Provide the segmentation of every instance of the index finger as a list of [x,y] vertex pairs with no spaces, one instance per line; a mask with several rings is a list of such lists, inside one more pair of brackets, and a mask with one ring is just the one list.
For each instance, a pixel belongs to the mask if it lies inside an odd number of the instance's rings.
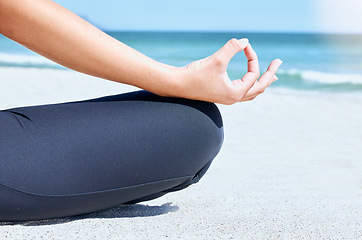
[[249,90],[254,84],[260,76],[260,72],[259,67],[258,58],[256,53],[252,48],[250,44],[248,44],[246,48],[244,50],[245,55],[248,61],[248,71],[241,79],[244,85],[246,90]]
[[248,72],[256,73],[259,77],[260,75],[260,73],[258,59],[257,55],[253,48],[252,49],[250,42],[244,50],[245,55],[248,61]]

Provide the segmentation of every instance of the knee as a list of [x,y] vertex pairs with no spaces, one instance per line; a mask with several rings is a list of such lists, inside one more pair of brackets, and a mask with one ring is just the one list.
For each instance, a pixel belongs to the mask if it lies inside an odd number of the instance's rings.
[[205,102],[201,102],[200,105],[202,106],[198,108],[200,112],[201,117],[195,127],[198,129],[198,137],[195,142],[200,145],[200,150],[203,149],[206,155],[205,158],[211,160],[217,155],[221,148],[224,138],[223,123],[221,115],[219,110],[214,103]]
[[221,115],[217,106],[213,103],[203,102],[202,114],[206,115],[208,119],[201,120],[197,127],[200,131],[199,138],[197,138],[197,144],[199,144],[200,153],[204,155],[204,156],[200,158],[201,162],[201,168],[199,167],[195,169],[196,173],[193,180],[190,183],[190,184],[198,182],[203,176],[209,168],[213,160],[219,152],[222,146],[224,138],[223,123]]
[[[216,156],[221,149],[224,137],[223,124],[221,115],[216,105],[208,102],[194,101],[188,101],[192,108],[185,110],[184,114],[188,116],[187,128],[185,128],[183,133],[179,135],[187,135],[182,144],[184,153],[183,161],[185,168],[192,168],[192,174],[194,175],[201,172],[200,177],[201,178],[208,168],[211,162]],[[186,163],[189,167],[186,167]]]

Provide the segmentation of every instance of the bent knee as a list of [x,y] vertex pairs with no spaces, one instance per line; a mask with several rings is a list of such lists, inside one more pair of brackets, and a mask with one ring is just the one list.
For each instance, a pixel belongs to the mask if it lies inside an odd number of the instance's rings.
[[214,159],[220,150],[223,142],[224,136],[222,117],[216,105],[208,102],[194,101],[185,101],[190,108],[185,108],[181,118],[185,120],[182,124],[187,126],[182,129],[179,129],[180,131],[176,133],[178,138],[181,142],[172,148],[178,149],[179,155],[182,158],[173,158],[175,166],[186,169],[188,169],[188,173],[193,175],[200,171],[202,168]]

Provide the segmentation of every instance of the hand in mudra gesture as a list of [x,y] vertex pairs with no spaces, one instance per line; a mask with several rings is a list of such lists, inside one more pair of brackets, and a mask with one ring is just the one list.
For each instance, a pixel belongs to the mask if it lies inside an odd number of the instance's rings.
[[[278,79],[275,74],[282,62],[279,58],[272,61],[265,73],[260,77],[258,58],[247,39],[231,39],[220,49],[212,55],[206,58],[191,63],[181,69],[186,76],[183,85],[185,89],[182,93],[183,97],[225,104],[232,104],[238,102],[251,100],[263,92],[270,84]],[[245,55],[247,59],[248,71],[241,79],[231,81],[227,73],[227,68],[230,61],[237,52],[244,51]]]

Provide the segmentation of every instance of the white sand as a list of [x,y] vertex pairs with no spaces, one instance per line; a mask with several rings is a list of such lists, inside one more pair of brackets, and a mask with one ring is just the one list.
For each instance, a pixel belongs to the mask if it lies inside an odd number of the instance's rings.
[[[225,133],[225,141],[222,150],[205,176],[199,183],[185,190],[167,195],[155,200],[131,206],[120,206],[101,212],[84,216],[34,222],[8,223],[0,223],[0,239],[357,239],[362,237],[362,101],[342,98],[283,95],[268,92],[253,101],[232,106],[219,106],[224,117]],[[47,103],[88,98],[127,91],[132,88],[68,71],[0,68],[0,109],[16,106]]]

